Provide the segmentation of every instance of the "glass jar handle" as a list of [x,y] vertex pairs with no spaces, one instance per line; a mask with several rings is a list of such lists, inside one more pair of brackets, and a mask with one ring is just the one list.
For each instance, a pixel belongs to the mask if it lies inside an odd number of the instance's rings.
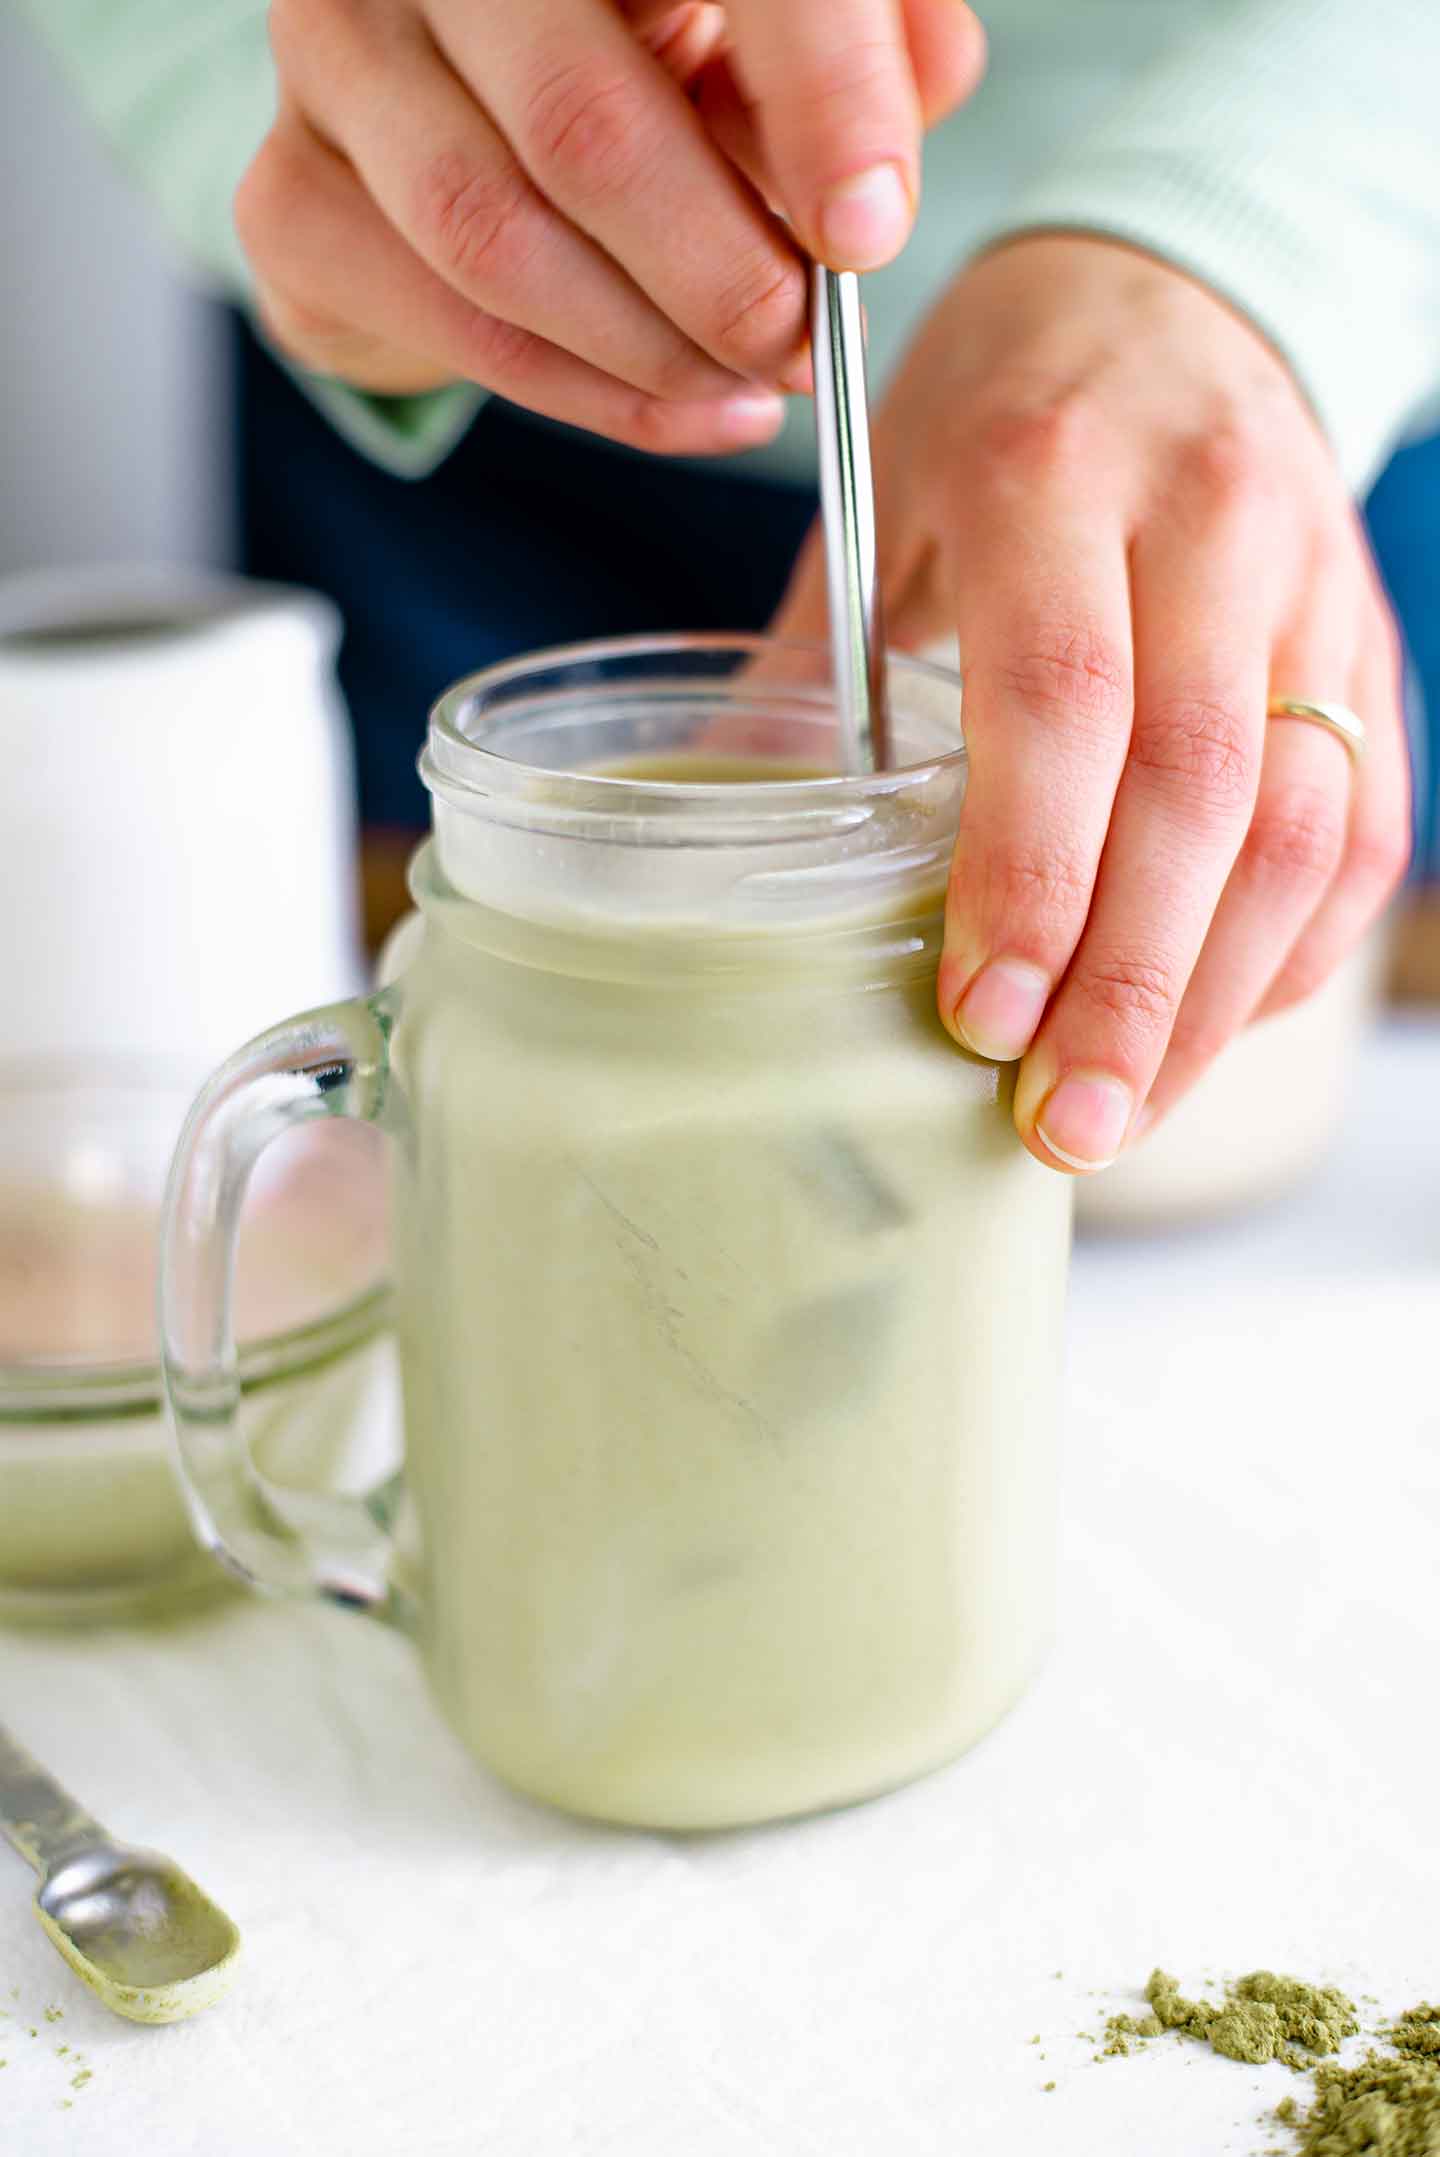
[[400,1477],[357,1494],[285,1491],[283,1512],[269,1494],[245,1443],[232,1304],[237,1237],[248,1178],[265,1146],[293,1126],[324,1116],[369,1122],[395,1135],[404,1120],[389,1061],[389,1041],[400,1003],[393,986],[376,995],[303,1013],[254,1039],[212,1074],[189,1113],[172,1164],[163,1213],[160,1264],[160,1328],[164,1379],[178,1441],[182,1480],[193,1523],[202,1541],[239,1579],[269,1591],[336,1602],[394,1621],[404,1618],[389,1577]]

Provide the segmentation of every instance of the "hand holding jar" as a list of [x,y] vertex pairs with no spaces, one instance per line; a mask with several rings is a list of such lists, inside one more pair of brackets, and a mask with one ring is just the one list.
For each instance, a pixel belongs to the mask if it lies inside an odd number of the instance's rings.
[[[951,886],[939,991],[942,1018],[961,1042],[1018,1070],[1016,1126],[1039,1161],[1076,1172],[1101,1167],[1173,1104],[1240,1027],[1312,991],[1361,940],[1401,876],[1409,844],[1408,779],[1394,628],[1340,471],[1284,362],[1210,291],[1156,259],[1087,235],[1020,237],[969,267],[940,302],[886,398],[875,428],[881,559],[892,642],[913,648],[959,630],[970,774]],[[824,632],[823,568],[810,545],[777,628],[786,635]],[[1350,708],[1364,726],[1363,756],[1325,725],[1266,713],[1279,699]]]

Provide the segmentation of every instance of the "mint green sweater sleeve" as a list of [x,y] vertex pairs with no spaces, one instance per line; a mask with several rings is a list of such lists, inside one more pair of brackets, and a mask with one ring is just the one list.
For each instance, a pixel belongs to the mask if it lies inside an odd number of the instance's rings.
[[1434,411],[1440,384],[1440,0],[1231,0],[1193,9],[1186,34],[1157,65],[1130,83],[1117,103],[1061,150],[991,225],[986,240],[1038,228],[1080,228],[1132,241],[1192,273],[1247,314],[1288,360],[1331,440],[1349,483],[1363,490],[1399,438]]
[[[1247,314],[1287,358],[1329,434],[1350,485],[1360,490],[1440,392],[1440,0],[1094,0],[991,0],[995,65],[977,100],[931,138],[919,228],[899,261],[870,281],[871,365],[882,383],[934,297],[972,249],[1024,230],[1063,227],[1114,234],[1187,269]],[[20,0],[89,109],[194,262],[232,296],[246,297],[249,273],[230,220],[232,192],[268,128],[275,94],[262,0]],[[424,398],[378,398],[296,371],[308,395],[358,448],[399,474],[432,469],[470,424],[484,393],[463,383]],[[812,424],[798,399],[777,443],[742,459],[747,468],[802,478],[814,470]]]
[[[276,96],[264,0],[21,0],[22,10],[125,167],[149,198],[185,256],[212,288],[244,304],[251,294],[251,277],[230,213],[235,189],[271,124]],[[363,452],[401,476],[418,476],[435,466],[469,425],[484,393],[464,383],[426,397],[371,397],[338,381],[295,370],[295,379],[334,425]]]

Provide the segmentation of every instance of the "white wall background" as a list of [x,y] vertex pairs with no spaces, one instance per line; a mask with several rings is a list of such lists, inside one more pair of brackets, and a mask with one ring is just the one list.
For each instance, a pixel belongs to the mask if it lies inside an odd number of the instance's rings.
[[181,284],[172,256],[144,201],[118,171],[44,51],[0,1],[0,572],[102,561],[221,561],[228,545],[227,432],[223,345],[210,310]]

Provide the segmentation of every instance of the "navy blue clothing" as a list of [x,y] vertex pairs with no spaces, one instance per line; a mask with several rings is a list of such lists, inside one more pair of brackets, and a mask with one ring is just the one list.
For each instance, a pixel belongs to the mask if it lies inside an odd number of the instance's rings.
[[1416,874],[1431,882],[1440,882],[1440,434],[1398,452],[1380,477],[1366,505],[1367,522],[1376,557],[1404,633],[1418,709],[1412,716],[1415,788]]
[[[722,461],[703,467],[640,457],[493,401],[443,466],[421,482],[394,478],[355,452],[333,431],[236,318],[241,557],[248,574],[316,587],[334,598],[347,625],[339,671],[355,728],[362,817],[367,824],[422,828],[429,816],[415,767],[430,701],[453,679],[494,661],[573,639],[676,629],[760,629],[772,614],[816,503],[809,490],[740,473]],[[1372,495],[1368,514],[1377,553],[1404,627],[1427,709],[1440,716],[1440,441],[1440,437],[1397,455]],[[1440,763],[1433,748],[1416,795],[1420,856],[1440,878],[1440,838],[1434,797]]]
[[238,336],[241,565],[248,574],[306,585],[329,594],[347,624],[339,671],[355,729],[362,818],[367,824],[422,828],[429,808],[415,770],[430,703],[455,678],[498,660],[576,639],[659,631],[762,629],[772,613],[817,504],[809,491],[716,467],[701,469],[632,454],[492,401],[442,467],[421,482],[396,478],[371,464],[342,440],[241,325]]

